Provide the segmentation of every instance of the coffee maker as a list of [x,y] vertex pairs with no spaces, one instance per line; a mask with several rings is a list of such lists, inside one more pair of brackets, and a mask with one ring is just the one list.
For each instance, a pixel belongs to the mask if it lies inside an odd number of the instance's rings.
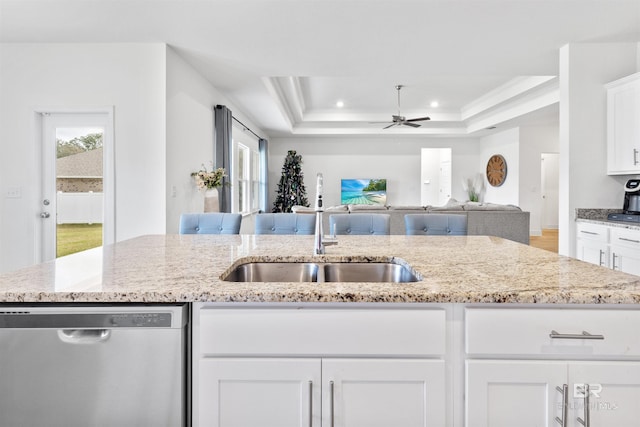
[[625,193],[623,207],[623,213],[620,214],[616,213],[612,213],[608,215],[608,219],[615,221],[636,222],[640,223],[640,179],[629,179],[624,187]]
[[627,181],[625,185],[625,196],[623,208],[623,213],[629,215],[640,215],[640,179],[632,179]]

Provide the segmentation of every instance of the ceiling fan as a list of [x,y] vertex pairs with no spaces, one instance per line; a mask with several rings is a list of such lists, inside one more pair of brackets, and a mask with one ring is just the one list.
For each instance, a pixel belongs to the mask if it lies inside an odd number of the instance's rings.
[[408,119],[401,115],[400,104],[400,91],[404,85],[396,85],[395,87],[397,91],[398,103],[398,115],[392,115],[392,122],[387,126],[382,129],[387,129],[394,126],[401,126],[420,127],[421,125],[414,122],[426,121],[430,120],[430,117],[423,117]]

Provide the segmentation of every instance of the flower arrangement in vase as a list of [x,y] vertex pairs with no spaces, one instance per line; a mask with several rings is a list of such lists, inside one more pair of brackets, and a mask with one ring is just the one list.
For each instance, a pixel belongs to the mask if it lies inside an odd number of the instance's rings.
[[219,198],[218,189],[224,184],[223,179],[227,176],[224,168],[219,168],[208,171],[203,163],[202,169],[196,172],[192,172],[191,175],[195,180],[197,188],[204,191],[205,196],[204,205],[204,212],[219,212]]

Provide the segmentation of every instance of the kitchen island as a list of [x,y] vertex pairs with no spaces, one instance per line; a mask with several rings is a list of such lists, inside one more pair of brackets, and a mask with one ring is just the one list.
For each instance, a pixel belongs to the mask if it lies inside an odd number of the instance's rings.
[[[0,302],[89,302],[119,303],[138,302],[402,302],[425,303],[508,303],[635,304],[640,302],[640,277],[612,271],[500,238],[483,236],[340,236],[338,245],[328,247],[326,256],[312,256],[313,236],[235,235],[231,236],[193,235],[154,235],[139,237],[102,248],[0,275]],[[226,282],[220,278],[238,264],[251,261],[315,261],[320,260],[338,262],[360,261],[371,262],[395,261],[411,267],[422,280],[411,283],[276,283],[261,284]]]
[[[192,422],[193,426],[375,426],[493,427],[547,425],[575,425],[576,418],[588,418],[593,426],[634,427],[640,417],[640,333],[640,278],[495,237],[479,236],[339,236],[337,246],[328,246],[326,255],[312,256],[313,236],[236,235],[232,236],[168,235],[144,236],[0,276],[0,297],[3,302],[25,305],[58,303],[153,304],[190,303],[192,310],[191,334]],[[239,264],[254,262],[391,262],[408,266],[420,280],[406,283],[308,282],[241,283],[221,279]]]

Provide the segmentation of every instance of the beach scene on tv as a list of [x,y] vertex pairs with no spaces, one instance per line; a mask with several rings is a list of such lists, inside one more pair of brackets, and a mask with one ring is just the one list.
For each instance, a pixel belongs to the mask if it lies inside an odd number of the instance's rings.
[[341,179],[341,204],[385,205],[386,203],[386,179]]

